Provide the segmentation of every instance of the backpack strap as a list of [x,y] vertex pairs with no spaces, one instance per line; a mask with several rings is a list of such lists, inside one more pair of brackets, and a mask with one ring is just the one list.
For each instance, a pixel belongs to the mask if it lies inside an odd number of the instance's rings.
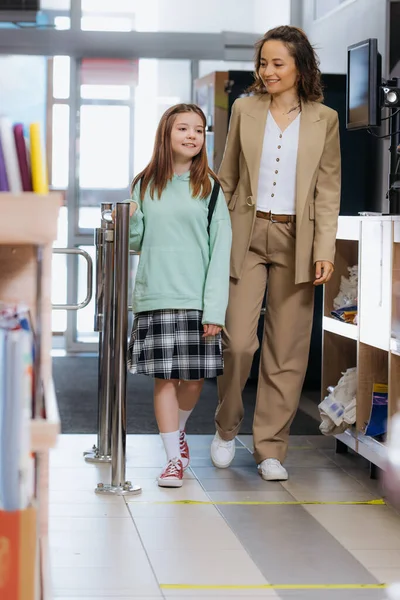
[[208,208],[208,225],[207,230],[209,235],[210,233],[210,228],[211,222],[219,192],[220,188],[220,184],[219,183],[215,181],[213,187],[211,196]]

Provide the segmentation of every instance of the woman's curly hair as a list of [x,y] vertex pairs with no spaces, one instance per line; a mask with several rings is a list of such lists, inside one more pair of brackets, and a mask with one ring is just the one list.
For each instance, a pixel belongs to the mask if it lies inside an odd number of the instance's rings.
[[266,41],[275,40],[283,42],[286,46],[294,59],[299,76],[298,87],[298,94],[300,99],[307,102],[312,101],[321,102],[323,99],[323,94],[319,61],[315,51],[304,32],[299,28],[291,26],[280,26],[268,31],[255,45],[255,81],[247,91],[257,94],[264,94],[268,93],[264,83],[259,74],[262,49]]

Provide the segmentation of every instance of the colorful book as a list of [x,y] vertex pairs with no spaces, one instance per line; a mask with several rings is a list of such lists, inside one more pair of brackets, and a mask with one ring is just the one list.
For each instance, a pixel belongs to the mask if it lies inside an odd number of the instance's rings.
[[5,160],[2,147],[1,138],[0,139],[0,192],[5,192],[9,191],[9,187],[6,168],[5,161]]
[[30,151],[31,161],[32,181],[33,191],[39,194],[48,194],[48,186],[47,171],[41,145],[40,131],[40,127],[39,123],[32,123],[30,126]]
[[22,189],[27,192],[32,191],[32,179],[30,169],[28,162],[27,152],[25,139],[24,134],[24,129],[22,124],[15,124],[13,129],[16,148],[18,162],[22,184]]
[[17,154],[11,121],[4,117],[0,117],[0,136],[6,169],[9,189],[13,194],[18,194],[22,192],[22,184],[18,161]]

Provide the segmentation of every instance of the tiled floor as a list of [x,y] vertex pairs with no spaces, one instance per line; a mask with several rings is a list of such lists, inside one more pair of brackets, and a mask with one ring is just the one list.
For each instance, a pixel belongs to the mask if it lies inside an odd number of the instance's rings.
[[63,435],[51,458],[50,493],[50,550],[55,597],[64,600],[120,600],[192,599],[273,598],[304,600],[383,600],[385,593],[378,584],[400,580],[400,516],[388,506],[365,503],[381,498],[378,482],[369,479],[368,467],[358,456],[335,454],[333,440],[321,437],[293,437],[287,462],[290,478],[286,483],[265,482],[258,476],[251,453],[251,436],[239,437],[234,465],[228,470],[214,469],[209,458],[210,436],[189,436],[192,460],[181,489],[169,490],[157,488],[156,477],[164,463],[164,453],[158,436],[127,436],[127,478],[142,486],[143,494],[124,498],[95,495],[94,490],[97,482],[110,482],[110,467],[85,464],[81,453],[95,442],[94,436]]

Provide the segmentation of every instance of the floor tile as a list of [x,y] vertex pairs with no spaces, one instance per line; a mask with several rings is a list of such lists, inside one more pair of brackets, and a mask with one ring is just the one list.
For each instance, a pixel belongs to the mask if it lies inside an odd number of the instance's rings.
[[121,497],[110,495],[99,495],[95,493],[94,489],[90,488],[91,489],[77,490],[59,490],[49,489],[49,504],[68,504],[83,503],[89,505],[94,505],[119,504],[124,501]]
[[214,550],[223,553],[236,547],[240,550],[241,546],[233,532],[222,518],[216,519],[199,518],[195,519],[189,515],[163,519],[162,523],[158,520],[151,518],[135,517],[135,524],[146,551],[155,550],[163,550],[167,553],[171,553],[176,549],[185,549],[190,551],[210,549],[210,539]]
[[144,481],[143,485],[144,489],[143,494],[135,496],[126,496],[125,499],[127,503],[160,502],[170,502],[187,500],[198,501],[207,501],[208,497],[198,481],[189,479],[183,483],[182,488],[163,488],[154,483]]
[[281,485],[277,482],[269,483],[271,482],[265,482],[259,475],[249,478],[234,477],[230,478],[223,478],[201,479],[201,484],[207,493],[223,491],[226,492],[237,492],[241,491],[254,492],[266,490],[266,484],[270,483],[270,490],[273,485],[277,491]]
[[398,568],[392,569],[394,568],[370,568],[371,572],[379,582],[389,584],[400,582],[400,571]]
[[260,479],[254,462],[251,469],[247,468],[249,467],[233,465],[229,468],[223,469],[218,469],[212,465],[208,466],[196,466],[192,468],[193,473],[199,480],[206,479],[234,479],[241,478],[246,480],[251,479]]
[[279,584],[318,583],[375,583],[374,579],[362,565],[322,526],[311,517],[302,506],[248,506],[244,507],[223,505],[218,508],[268,581]]
[[222,552],[211,545],[207,549],[200,548],[193,550],[178,548],[174,549],[167,553],[159,550],[147,549],[148,555],[158,580],[162,584],[190,584],[213,585],[256,585],[268,583],[245,550],[241,548],[239,543],[232,549],[226,549]]
[[386,596],[383,590],[378,589],[374,590],[313,590],[279,590],[278,593],[281,600],[285,599],[296,600],[385,600]]
[[305,510],[345,547],[350,550],[357,549],[376,550],[400,550],[400,521],[397,516],[389,507],[383,506],[318,506],[306,505]]
[[147,559],[132,555],[132,561],[129,569],[126,568],[126,562],[120,565],[113,563],[109,568],[92,568],[88,567],[78,568],[74,567],[52,568],[53,585],[57,596],[79,595],[83,596],[106,597],[114,594],[114,598],[121,596],[158,596],[159,588]]
[[292,501],[293,497],[280,486],[275,489],[265,489],[261,491],[237,491],[231,492],[221,491],[209,492],[210,499],[218,504],[218,502],[285,502]]
[[56,517],[52,516],[49,521],[49,528],[50,534],[53,532],[74,533],[83,532],[91,536],[95,535],[102,534],[108,538],[114,536],[115,538],[114,543],[116,543],[118,536],[122,537],[131,535],[131,527],[134,527],[132,520],[128,518],[120,518],[116,517],[111,519],[105,519],[101,517]]
[[336,439],[331,436],[317,435],[307,437],[307,441],[311,446],[316,448],[323,449],[335,450],[336,443]]
[[155,502],[129,502],[128,507],[131,514],[134,519],[138,517],[156,519],[177,518],[175,517],[189,518],[195,520],[199,518],[216,519],[222,518],[220,514],[215,506],[208,504],[203,505],[189,504],[158,504]]
[[121,498],[122,502],[84,503],[51,503],[49,507],[49,513],[50,517],[85,517],[122,518],[124,517],[129,518],[130,514],[125,503]]
[[[52,567],[56,569],[70,568],[75,569],[85,568],[90,569],[108,569],[112,567],[110,558],[110,546],[101,542],[101,537],[94,537],[93,540],[84,540],[79,537],[68,545],[60,537],[56,538],[52,537],[50,541],[50,550],[52,558]],[[136,543],[130,540],[128,544],[123,541],[119,544],[117,543],[113,545],[112,554],[112,565],[117,565],[120,570],[128,571],[132,568],[132,563],[137,561],[144,564],[147,559],[139,537],[132,536]]]
[[380,569],[385,568],[398,570],[398,578],[400,581],[400,550],[381,550],[378,552],[375,550],[356,549],[350,551],[356,559],[368,569]]

